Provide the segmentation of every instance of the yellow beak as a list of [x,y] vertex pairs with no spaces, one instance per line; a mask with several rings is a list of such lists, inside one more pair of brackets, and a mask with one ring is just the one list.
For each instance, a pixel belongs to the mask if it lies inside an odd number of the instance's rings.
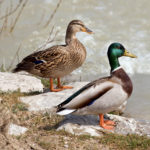
[[127,56],[133,58],[137,58],[137,56],[131,53],[126,50],[125,51],[123,55],[123,56]]

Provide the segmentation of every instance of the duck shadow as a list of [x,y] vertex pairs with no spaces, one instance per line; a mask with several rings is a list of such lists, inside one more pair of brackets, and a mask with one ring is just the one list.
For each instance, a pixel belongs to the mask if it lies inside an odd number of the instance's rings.
[[[70,115],[65,116],[65,118],[61,121],[53,126],[45,126],[41,129],[46,130],[48,131],[49,130],[57,129],[59,127],[64,126],[64,125],[69,123],[78,125],[83,126],[99,126],[99,117],[95,115],[74,115],[70,114]],[[110,118],[106,115],[104,115],[104,119],[105,119],[109,120]]]
[[[65,116],[65,118],[58,124],[61,126],[68,123],[76,124],[81,125],[90,125],[94,126],[99,125],[99,116],[95,115],[73,115],[72,114]],[[104,115],[104,119],[110,120],[110,118],[106,115]]]
[[51,92],[49,88],[44,88],[43,91],[43,93],[47,93]]
[[65,117],[59,124],[59,126],[63,126],[63,125],[68,123],[82,125],[93,125],[94,126],[99,124],[99,120],[98,116],[92,115],[73,115],[72,114],[65,116]]

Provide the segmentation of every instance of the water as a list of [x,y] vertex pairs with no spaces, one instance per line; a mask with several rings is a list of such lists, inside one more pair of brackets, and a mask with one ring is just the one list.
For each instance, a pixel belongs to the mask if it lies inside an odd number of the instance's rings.
[[[63,0],[52,21],[46,28],[44,26],[55,8],[58,1],[50,0],[29,0],[15,27],[15,31],[11,34],[6,30],[0,34],[0,66],[3,64],[6,69],[11,65],[12,67],[24,57],[28,55],[43,44],[47,39],[54,24],[54,30],[52,37],[54,36],[56,31],[58,31],[55,41],[49,44],[49,46],[56,44],[64,44],[64,39],[66,27],[71,20],[76,19],[82,20],[94,33],[92,36],[85,33],[78,33],[77,36],[87,49],[88,56],[83,66],[71,73],[77,78],[81,76],[83,80],[92,80],[100,76],[109,74],[109,67],[108,60],[106,55],[109,44],[116,41],[121,43],[131,52],[137,55],[138,59],[124,58],[119,59],[121,64],[130,75],[134,83],[135,87],[134,93],[130,99],[127,107],[126,114],[129,114],[133,117],[138,117],[141,119],[150,119],[150,98],[149,89],[150,59],[149,47],[150,33],[150,21],[149,17],[150,9],[149,10],[150,1],[146,0],[137,0],[133,1],[129,0],[104,0],[106,1],[99,0],[95,1],[87,0]],[[5,0],[0,6],[0,16],[4,14],[6,9],[10,4],[10,0]],[[8,30],[11,23],[14,19],[17,13],[16,13],[8,19]],[[13,62],[15,54],[20,45],[19,58]],[[0,28],[2,27],[3,21],[0,19]],[[14,5],[16,5],[18,1],[14,0]]]
[[129,100],[127,104],[127,109],[125,111],[125,115],[127,115],[128,117],[128,115],[132,117],[132,116],[138,119],[144,120],[142,119],[150,120],[150,91],[149,93],[150,89],[150,79],[149,81],[150,76],[148,75],[143,75],[143,74],[141,75],[137,74],[131,77],[133,82],[134,88],[133,93]]

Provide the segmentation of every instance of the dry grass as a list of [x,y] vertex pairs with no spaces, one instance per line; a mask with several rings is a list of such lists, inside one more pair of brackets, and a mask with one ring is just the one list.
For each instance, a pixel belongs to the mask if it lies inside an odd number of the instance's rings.
[[[0,107],[0,113],[1,117],[0,122],[0,149],[9,149],[7,150],[19,149],[20,146],[25,149],[34,149],[38,150],[42,149],[47,150],[67,150],[65,149],[72,150],[98,150],[102,149],[103,150],[107,149],[128,150],[136,149],[137,150],[142,150],[150,149],[150,139],[145,136],[130,135],[124,136],[113,134],[105,134],[102,138],[92,137],[88,135],[76,136],[68,133],[64,131],[56,131],[60,121],[64,118],[54,114],[42,113],[32,113],[27,110],[28,106],[18,100],[22,96],[27,96],[19,92],[12,93],[0,93],[1,104]],[[9,136],[7,133],[7,129],[10,122],[23,126],[27,127],[28,131],[23,135],[15,137]]]

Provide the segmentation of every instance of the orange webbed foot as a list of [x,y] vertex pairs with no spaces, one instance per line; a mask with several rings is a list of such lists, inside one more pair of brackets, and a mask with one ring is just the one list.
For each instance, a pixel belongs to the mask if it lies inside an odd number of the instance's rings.
[[66,89],[72,89],[74,87],[70,86],[65,86],[61,85],[61,83],[60,78],[57,78],[57,88],[59,88],[63,90]]
[[110,120],[104,120],[104,115],[103,114],[99,114],[100,122],[99,123],[102,128],[109,130],[113,130],[115,125],[115,122]]
[[66,89],[72,89],[74,87],[70,86],[61,86],[57,88]]
[[104,124],[101,125],[102,128],[109,130],[113,130],[114,128],[114,126],[108,125],[104,123]]
[[104,120],[104,122],[105,124],[115,126],[116,125],[114,121],[108,120]]
[[59,88],[54,88],[53,85],[53,78],[50,78],[50,91],[53,92],[58,92],[63,90],[65,89]]
[[57,92],[62,91],[66,89],[72,89],[74,87],[69,86],[71,87],[67,86],[60,86],[62,87],[58,87],[55,89],[50,89],[51,92]]
[[51,92],[58,92],[64,90],[59,88],[57,89],[50,89]]

